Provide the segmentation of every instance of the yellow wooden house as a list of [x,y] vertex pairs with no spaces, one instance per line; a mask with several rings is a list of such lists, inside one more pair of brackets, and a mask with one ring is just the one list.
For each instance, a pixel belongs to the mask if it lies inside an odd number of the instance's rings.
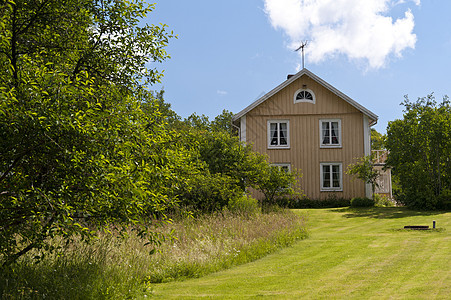
[[370,127],[377,123],[378,116],[347,96],[331,85],[305,68],[294,75],[289,75],[287,79],[268,93],[264,95],[238,113],[233,118],[233,124],[238,127],[241,141],[253,145],[254,150],[268,155],[269,159],[273,164],[289,170],[298,169],[303,175],[299,182],[301,188],[310,199],[323,199],[333,196],[346,198],[359,197],[371,197],[371,186],[345,173],[348,165],[356,162],[357,158],[371,154],[370,133]]

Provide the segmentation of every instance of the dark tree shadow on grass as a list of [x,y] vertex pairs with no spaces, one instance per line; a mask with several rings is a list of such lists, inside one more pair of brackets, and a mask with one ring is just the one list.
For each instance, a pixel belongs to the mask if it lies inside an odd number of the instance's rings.
[[393,219],[410,217],[417,216],[431,216],[443,214],[448,213],[445,211],[425,211],[411,210],[406,208],[392,207],[374,207],[370,208],[352,208],[334,209],[330,211],[344,213],[343,217],[348,218],[360,218],[362,217],[380,219]]

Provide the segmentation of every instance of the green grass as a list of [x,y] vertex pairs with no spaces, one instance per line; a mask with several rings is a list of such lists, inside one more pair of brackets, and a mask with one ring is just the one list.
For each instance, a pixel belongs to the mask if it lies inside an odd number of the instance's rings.
[[[196,279],[172,283],[153,285],[153,296],[157,298],[196,298],[200,297],[213,298],[257,298],[262,297],[284,299],[449,299],[451,295],[451,213],[437,212],[421,212],[411,211],[404,208],[378,208],[358,209],[342,208],[338,209],[301,210],[296,211],[306,216],[310,235],[309,239],[299,241],[293,246],[254,262]],[[423,231],[403,230],[404,225],[432,225],[433,220],[437,221],[437,230]]]
[[134,299],[149,295],[153,282],[162,282],[197,277],[255,260],[306,237],[303,218],[287,210],[281,210],[267,213],[244,214],[227,212],[201,216],[197,218],[178,218],[173,222],[156,229],[168,236],[171,231],[174,238],[165,240],[159,247],[157,253],[149,255],[151,248],[143,245],[145,241],[138,238],[133,232],[124,240],[108,234],[99,234],[98,238],[90,244],[83,243],[78,240],[66,246],[59,238],[51,240],[52,245],[62,245],[61,252],[47,254],[43,260],[37,263],[32,259],[36,252],[27,254],[7,270],[0,271],[0,299]]

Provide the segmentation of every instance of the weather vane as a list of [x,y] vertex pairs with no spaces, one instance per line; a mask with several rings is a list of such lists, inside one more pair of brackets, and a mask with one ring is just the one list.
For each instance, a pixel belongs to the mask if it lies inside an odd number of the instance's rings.
[[300,50],[301,50],[302,54],[302,69],[304,69],[304,47],[306,47],[308,43],[307,39],[306,41],[301,42],[301,45],[295,50],[296,52]]

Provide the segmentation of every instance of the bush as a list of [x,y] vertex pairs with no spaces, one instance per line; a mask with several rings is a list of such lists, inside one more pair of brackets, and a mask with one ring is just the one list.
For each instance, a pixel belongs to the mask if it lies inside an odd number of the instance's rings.
[[351,207],[372,207],[375,205],[375,201],[372,199],[371,199],[364,197],[357,197],[351,199]]
[[245,215],[254,215],[261,211],[257,200],[247,195],[243,195],[240,197],[236,198],[229,201],[228,208],[231,212],[240,214]]
[[331,208],[346,207],[350,206],[350,199],[341,198],[334,196],[332,196],[325,199],[318,199],[300,198],[292,200],[288,203],[288,207],[296,209],[309,208]]
[[177,194],[179,200],[182,206],[189,208],[196,211],[207,212],[219,211],[228,206],[229,202],[235,199],[240,199],[242,192],[233,179],[225,175],[219,174],[210,175],[207,170],[204,174],[199,174],[189,179]]
[[440,209],[450,210],[451,208],[451,190],[447,189],[444,189],[437,198],[437,208]]
[[379,207],[391,207],[395,206],[395,202],[389,199],[387,196],[378,194],[375,194],[374,193],[373,198],[375,201],[375,205]]

